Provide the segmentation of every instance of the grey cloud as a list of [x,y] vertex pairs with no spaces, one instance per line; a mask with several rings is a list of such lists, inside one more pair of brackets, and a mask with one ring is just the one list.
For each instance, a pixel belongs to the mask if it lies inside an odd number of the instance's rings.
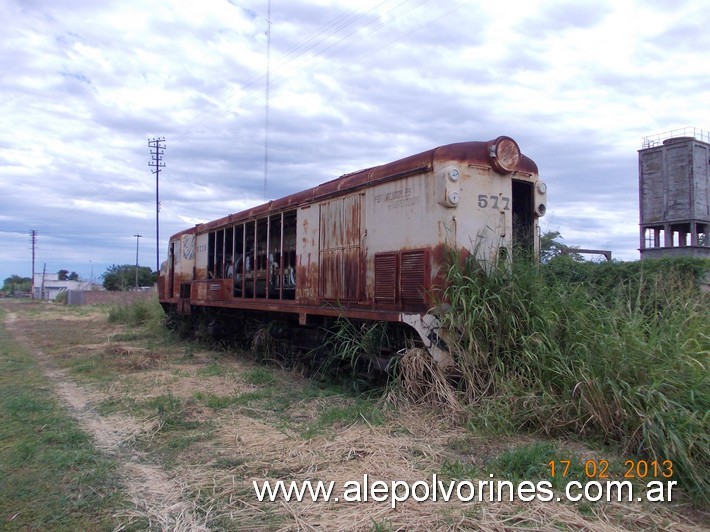
[[587,29],[593,27],[604,19],[610,12],[610,5],[606,2],[590,2],[583,0],[567,0],[559,2],[552,2],[544,5],[538,14],[522,21],[518,27],[521,34],[533,39],[540,34],[555,33],[573,29]]

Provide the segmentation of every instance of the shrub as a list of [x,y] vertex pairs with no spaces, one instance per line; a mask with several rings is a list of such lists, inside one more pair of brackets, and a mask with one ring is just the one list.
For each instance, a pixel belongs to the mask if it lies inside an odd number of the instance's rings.
[[138,326],[141,325],[156,325],[161,324],[165,316],[161,306],[156,300],[137,300],[129,304],[113,306],[109,311],[108,319],[109,323],[121,323]]
[[56,303],[62,304],[66,304],[67,300],[67,292],[65,291],[61,291],[55,296],[54,301]]

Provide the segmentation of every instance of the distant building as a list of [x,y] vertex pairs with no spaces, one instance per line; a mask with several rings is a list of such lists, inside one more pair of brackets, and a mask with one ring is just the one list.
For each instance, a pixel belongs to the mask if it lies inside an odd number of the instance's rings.
[[642,148],[639,153],[640,259],[685,256],[710,257],[710,141],[710,133],[694,128],[686,128],[644,138]]
[[69,290],[86,291],[92,289],[92,284],[88,281],[70,281],[68,280],[60,281],[58,273],[34,273],[33,298],[38,299],[53,300],[61,293]]

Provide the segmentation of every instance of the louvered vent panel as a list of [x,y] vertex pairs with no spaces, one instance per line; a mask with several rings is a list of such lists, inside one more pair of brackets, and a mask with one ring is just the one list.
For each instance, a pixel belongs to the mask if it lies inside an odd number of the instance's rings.
[[396,302],[397,268],[397,253],[375,254],[375,301],[392,303]]
[[420,251],[410,251],[401,253],[400,276],[400,297],[403,302],[415,302],[419,303],[424,301],[424,294],[426,287],[426,253],[421,249]]

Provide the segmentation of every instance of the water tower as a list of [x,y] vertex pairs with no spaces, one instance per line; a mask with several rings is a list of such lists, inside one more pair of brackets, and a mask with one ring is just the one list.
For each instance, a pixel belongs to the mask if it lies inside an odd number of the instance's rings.
[[685,256],[710,257],[710,133],[690,127],[643,138],[642,148],[639,153],[640,259]]

